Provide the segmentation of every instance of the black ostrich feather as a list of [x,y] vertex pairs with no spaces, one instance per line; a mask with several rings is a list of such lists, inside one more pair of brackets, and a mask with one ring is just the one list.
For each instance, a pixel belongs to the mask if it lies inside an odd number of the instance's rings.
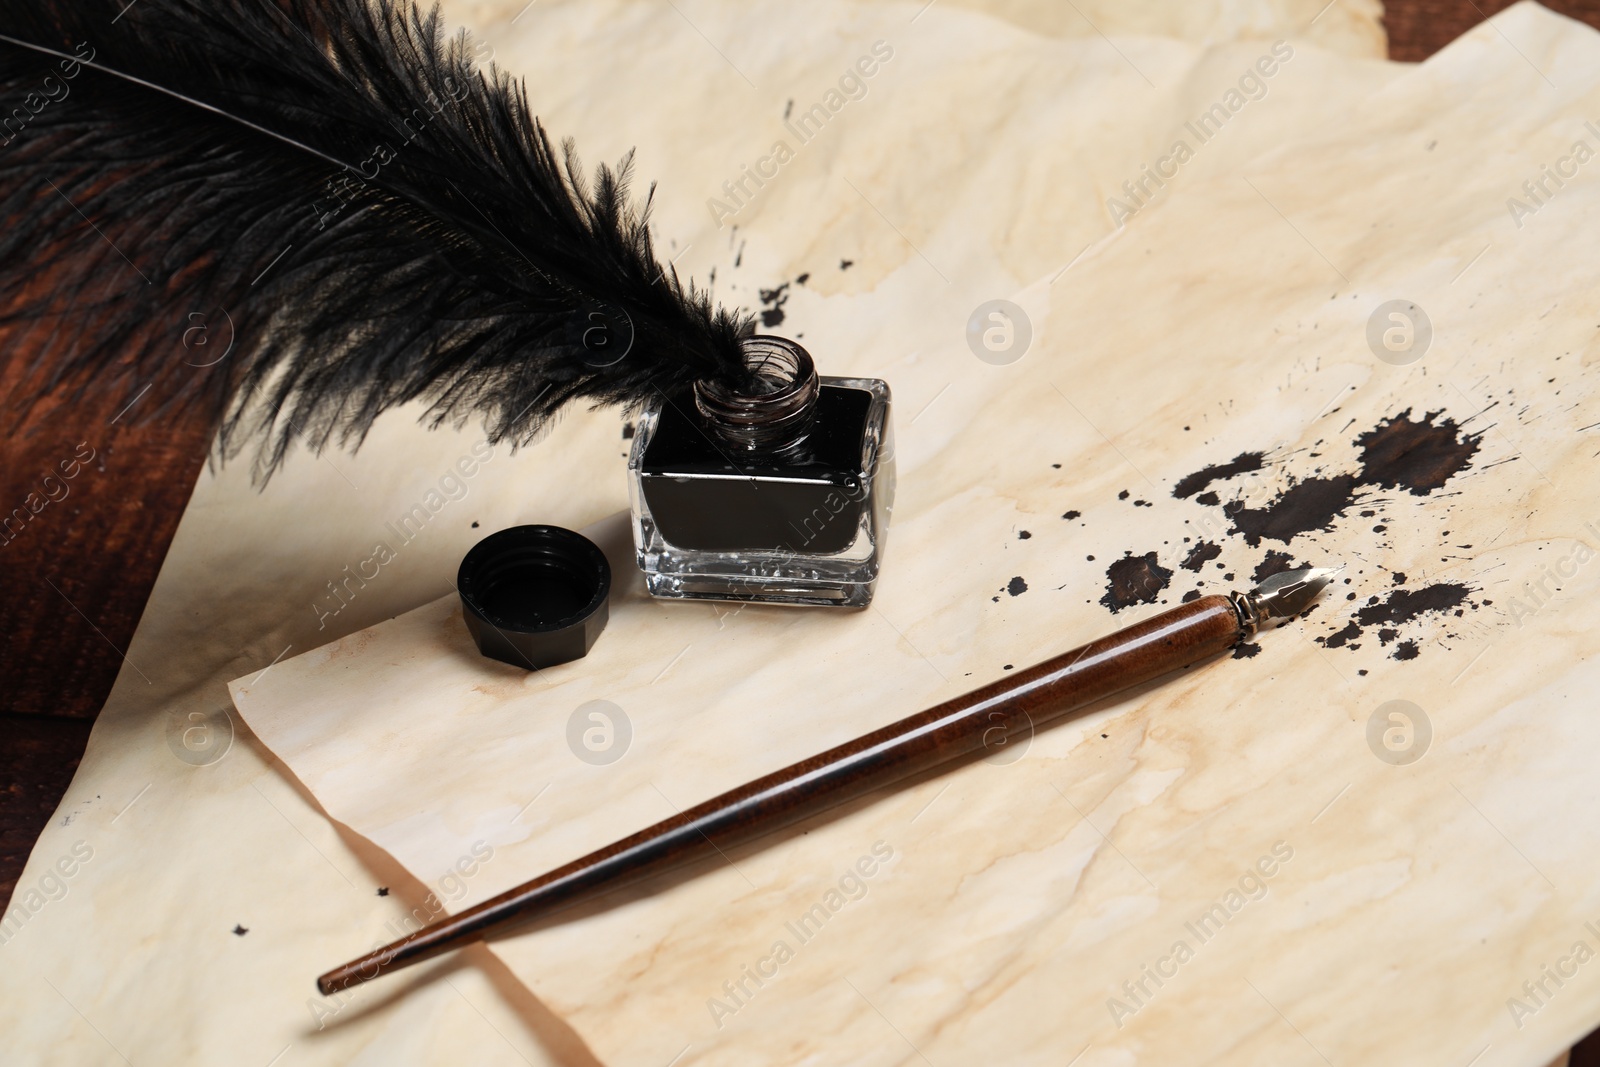
[[6,291],[0,333],[36,353],[24,407],[50,389],[151,391],[150,414],[199,403],[215,421],[224,457],[262,434],[256,472],[270,476],[298,436],[314,449],[357,446],[383,410],[422,398],[431,427],[480,415],[491,440],[524,443],[569,401],[634,404],[658,391],[678,395],[697,380],[739,381],[745,373],[739,344],[754,328],[658,263],[647,228],[649,199],[636,211],[627,193],[630,159],[587,180],[569,141],[558,152],[529,107],[523,86],[501,70],[478,71],[465,33],[447,39],[437,9],[425,13],[403,0],[0,0],[0,282]]

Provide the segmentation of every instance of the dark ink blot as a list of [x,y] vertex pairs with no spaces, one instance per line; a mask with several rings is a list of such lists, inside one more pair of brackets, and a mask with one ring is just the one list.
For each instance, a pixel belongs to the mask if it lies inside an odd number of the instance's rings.
[[1358,669],[1358,675],[1363,676],[1367,676],[1369,672],[1367,669]]
[[1191,602],[1200,598],[1201,594],[1198,590],[1191,590],[1185,594],[1181,599],[1181,603],[1186,603]]
[[1058,463],[1051,464],[1053,469],[1061,469],[1062,464]]
[[799,285],[805,285],[809,279],[809,272],[806,272],[799,275],[795,278],[795,283]]
[[377,896],[382,897],[386,897],[389,895],[389,891],[388,887],[378,887],[376,893]]
[[[1226,508],[1236,528],[1254,548],[1266,538],[1286,544],[1298,535],[1317,530],[1331,530],[1335,520],[1354,508],[1356,492],[1365,488],[1403,489],[1415,495],[1426,495],[1444,485],[1448,479],[1466,468],[1480,447],[1481,435],[1466,434],[1454,420],[1434,411],[1415,421],[1409,408],[1358,437],[1354,443],[1361,451],[1359,473],[1311,477],[1294,482],[1263,508],[1248,508],[1238,501]],[[1179,482],[1173,494],[1183,498],[1243,463],[1261,464],[1259,454],[1245,453],[1230,464],[1205,469]],[[1373,510],[1361,509],[1362,517],[1373,517]],[[1384,533],[1388,526],[1379,524],[1373,532]]]
[[1294,536],[1315,530],[1331,530],[1335,518],[1342,516],[1350,505],[1359,481],[1352,475],[1340,475],[1331,478],[1313,477],[1292,485],[1264,508],[1234,507],[1229,512],[1237,532],[1242,533],[1250,546],[1258,547],[1263,539],[1272,539],[1287,544]]
[[1124,490],[1118,493],[1118,500],[1126,500],[1130,497],[1130,493],[1128,490]]
[[1160,566],[1155,552],[1151,551],[1139,557],[1129,553],[1109,566],[1107,570],[1107,591],[1100,603],[1114,613],[1139,603],[1153,603],[1169,583],[1173,571]]
[[1386,624],[1397,625],[1411,621],[1426,613],[1450,611],[1465,603],[1471,591],[1467,586],[1457,583],[1441,583],[1414,590],[1400,589],[1392,590],[1381,603],[1371,603],[1357,611],[1356,618],[1362,625]]
[[1235,575],[1232,573],[1225,573],[1223,577],[1225,581],[1231,582],[1235,580]]
[[788,298],[789,283],[785,282],[774,289],[759,289],[760,300],[765,306],[761,312],[762,326],[769,328],[780,326],[785,320],[786,315],[783,308]]
[[1018,531],[1018,540],[1024,540],[1031,539],[1032,535],[1030,531],[1024,530]]
[[1252,642],[1240,644],[1234,648],[1232,658],[1237,659],[1252,658],[1258,654],[1261,650],[1260,644]]
[[854,265],[854,261],[847,259],[841,259],[839,269],[842,271],[847,270]]
[[1393,572],[1392,577],[1394,585],[1403,585],[1407,580],[1407,575],[1403,572]]
[[1217,558],[1222,553],[1219,545],[1205,541],[1199,541],[1179,566],[1185,569],[1198,573],[1206,562]]
[[1257,584],[1271,576],[1294,568],[1295,562],[1292,556],[1287,553],[1269,549],[1263,562],[1256,566],[1253,572],[1253,577]]
[[1392,654],[1392,658],[1402,661],[1416,659],[1420,651],[1415,640],[1409,639],[1399,643]]
[[470,528],[478,529],[480,525],[478,521],[473,521]]
[[1069,510],[1062,515],[1063,520],[1074,520],[1080,517],[1081,512],[1076,510]]
[[1350,622],[1340,631],[1326,638],[1323,643],[1326,648],[1338,648],[1344,646],[1350,641],[1362,636],[1362,628],[1355,622]]
[[1139,507],[1153,507],[1153,505],[1146,501],[1141,499],[1136,499],[1134,502],[1134,506]]
[[1263,452],[1246,452],[1239,455],[1230,462],[1206,467],[1181,479],[1174,488],[1173,496],[1182,499],[1192,496],[1219,480],[1228,480],[1241,474],[1261,470],[1263,466]]
[[1016,576],[1011,579],[1006,588],[1010,596],[1014,597],[1018,596],[1027,591],[1028,587],[1024,579],[1020,576]]
[[1003,670],[1010,670],[1014,669],[1014,664],[1007,664],[1003,666]]
[[626,440],[630,440],[634,438],[636,429],[635,424],[631,421],[627,421],[622,428],[622,439]]
[[244,936],[249,932],[248,928],[245,928],[241,925],[236,925],[232,932],[237,936]]
[[1420,421],[1412,421],[1409,409],[1357,438],[1356,443],[1362,450],[1362,483],[1390,488],[1403,488],[1415,495],[1422,496],[1442,487],[1449,478],[1466,468],[1478,450],[1482,435],[1463,434],[1454,419],[1446,418],[1434,422],[1443,412],[1430,412]]
[[1216,506],[1220,504],[1220,499],[1217,493],[1213,491],[1208,491],[1196,497],[1196,502],[1205,506]]
[[1398,630],[1388,627],[1383,627],[1378,630],[1378,638],[1381,646],[1386,646],[1395,640],[1398,636]]

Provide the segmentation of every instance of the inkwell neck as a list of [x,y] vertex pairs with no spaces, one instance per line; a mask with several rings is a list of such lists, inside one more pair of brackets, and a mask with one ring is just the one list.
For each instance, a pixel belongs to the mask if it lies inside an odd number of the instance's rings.
[[812,359],[803,347],[788,339],[760,334],[743,341],[744,362],[751,373],[749,382],[737,391],[719,383],[697,383],[694,390],[696,407],[707,426],[721,442],[747,452],[781,451],[799,444],[810,432],[821,387]]

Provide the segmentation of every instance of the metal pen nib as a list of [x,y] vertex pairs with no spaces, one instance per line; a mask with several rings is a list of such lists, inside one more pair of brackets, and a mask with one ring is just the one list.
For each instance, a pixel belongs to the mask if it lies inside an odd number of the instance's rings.
[[1267,618],[1290,618],[1305,610],[1344,567],[1340,566],[1323,568],[1307,567],[1277,573],[1269,577],[1248,593],[1232,595],[1247,635],[1252,635]]

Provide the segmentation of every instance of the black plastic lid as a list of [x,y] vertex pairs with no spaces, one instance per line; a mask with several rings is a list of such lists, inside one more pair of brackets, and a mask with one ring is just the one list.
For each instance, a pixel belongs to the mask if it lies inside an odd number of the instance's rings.
[[600,548],[580,534],[557,526],[528,525],[504,529],[484,538],[467,553],[460,566],[457,583],[466,624],[483,656],[527,669],[545,668],[585,657],[607,623],[611,570]]

